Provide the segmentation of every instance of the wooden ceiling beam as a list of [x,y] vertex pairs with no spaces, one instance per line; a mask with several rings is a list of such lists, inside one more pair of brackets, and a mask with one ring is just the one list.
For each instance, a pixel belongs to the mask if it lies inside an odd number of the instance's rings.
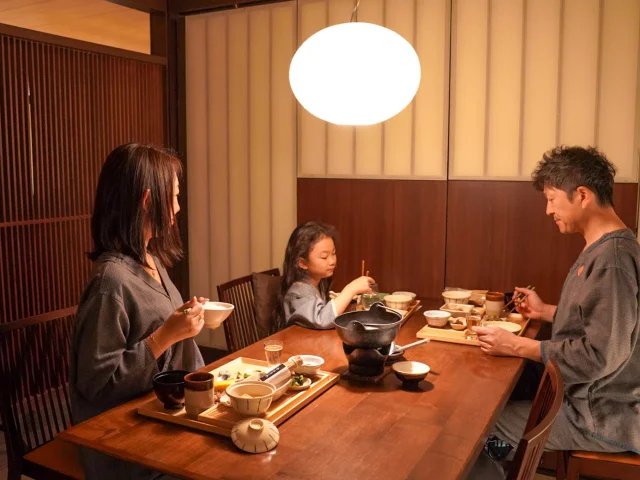
[[107,0],[108,2],[147,13],[153,14],[151,13],[166,12],[167,10],[167,0]]
[[209,11],[239,7],[244,7],[268,3],[276,3],[288,0],[167,0],[170,14],[189,15],[208,12]]

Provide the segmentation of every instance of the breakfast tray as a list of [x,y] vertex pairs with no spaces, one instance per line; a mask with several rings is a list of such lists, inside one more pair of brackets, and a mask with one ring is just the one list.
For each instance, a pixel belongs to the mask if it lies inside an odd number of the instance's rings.
[[[419,338],[428,338],[435,341],[438,341],[468,345],[479,346],[480,344],[478,340],[471,340],[466,338],[465,330],[459,331],[454,330],[448,325],[442,328],[436,328],[425,325],[422,329],[417,332],[416,336]],[[529,323],[529,318],[522,321],[515,321],[512,323],[517,323],[522,327],[517,335],[522,336],[526,329]]]
[[[233,426],[239,421],[248,418],[234,411],[231,407],[227,407],[218,402],[212,407],[196,417],[187,415],[185,409],[175,410],[165,409],[160,401],[155,397],[139,407],[138,414],[167,422],[230,437]],[[270,421],[276,425],[281,424],[339,381],[340,375],[324,371],[319,371],[317,376],[311,378],[313,382],[308,389],[300,391],[288,391],[277,400],[271,404],[267,412],[259,417]],[[219,372],[225,370],[232,372],[253,370],[257,368],[266,369],[268,366],[267,362],[243,357],[240,357],[210,372],[217,378]]]

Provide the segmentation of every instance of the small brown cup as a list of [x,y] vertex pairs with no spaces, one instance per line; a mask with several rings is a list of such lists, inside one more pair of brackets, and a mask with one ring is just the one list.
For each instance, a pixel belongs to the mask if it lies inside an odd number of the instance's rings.
[[185,402],[185,409],[188,415],[197,416],[201,413],[210,408],[215,404],[214,375],[208,372],[194,372],[185,376],[184,380]]

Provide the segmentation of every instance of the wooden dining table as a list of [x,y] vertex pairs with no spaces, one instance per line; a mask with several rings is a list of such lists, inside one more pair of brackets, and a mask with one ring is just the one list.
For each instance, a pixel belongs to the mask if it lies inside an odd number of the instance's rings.
[[[387,480],[411,478],[444,480],[466,478],[523,370],[524,360],[518,358],[494,357],[483,354],[478,347],[433,341],[405,351],[404,358],[427,363],[432,369],[416,391],[405,390],[392,372],[376,384],[354,382],[345,378],[279,426],[280,442],[274,450],[261,454],[248,454],[237,449],[229,438],[158,421],[139,415],[136,408],[154,396],[152,392],[113,409],[60,433],[58,437],[66,441],[178,477],[194,479],[340,479],[380,478]],[[295,354],[313,354],[325,358],[324,370],[342,373],[349,368],[342,344],[334,330],[315,331],[296,326],[292,326],[270,337],[284,342],[283,359]],[[416,340],[416,332],[426,324],[422,310],[407,320],[400,330],[396,343],[403,346]],[[211,370],[240,356],[258,359],[264,359],[263,341],[259,341],[206,366],[203,370]],[[541,325],[532,321],[524,334],[535,338]],[[422,300],[424,306],[431,308],[442,302]]]

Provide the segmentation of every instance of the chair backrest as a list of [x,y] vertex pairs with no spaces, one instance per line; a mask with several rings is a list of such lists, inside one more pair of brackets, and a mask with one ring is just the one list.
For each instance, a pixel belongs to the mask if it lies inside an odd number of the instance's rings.
[[[217,286],[218,297],[220,301],[233,304],[235,306],[234,310],[229,317],[223,324],[227,346],[231,353],[252,344],[260,339],[258,332],[255,314],[254,303],[254,297],[252,281],[252,275],[248,275]],[[276,276],[280,274],[279,269],[275,268],[260,273]]]
[[0,416],[2,420],[10,471],[21,470],[22,456],[53,439],[57,433],[72,425],[69,391],[69,375],[70,343],[77,306],[72,307],[0,325]]
[[549,360],[544,371],[525,429],[523,437],[518,446],[507,476],[507,480],[532,480],[536,473],[537,468],[544,450],[544,447],[552,426],[562,406],[564,394],[564,387],[558,365],[553,360]]

